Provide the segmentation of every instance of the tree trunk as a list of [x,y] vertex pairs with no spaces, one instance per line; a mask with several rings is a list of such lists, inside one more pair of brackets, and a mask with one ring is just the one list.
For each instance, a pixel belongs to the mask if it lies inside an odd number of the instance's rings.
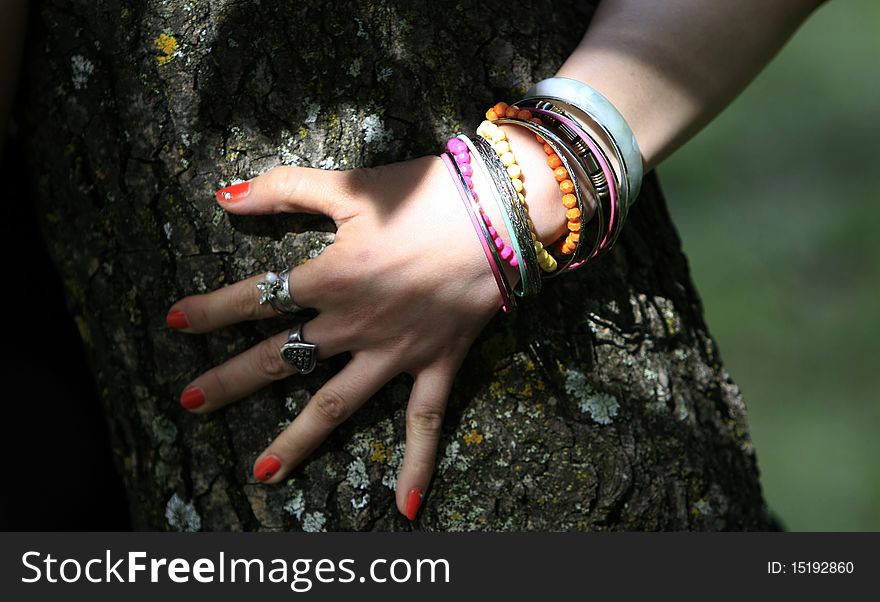
[[[209,417],[191,416],[178,405],[179,392],[194,376],[284,327],[278,320],[232,327],[203,337],[174,333],[163,324],[167,308],[181,296],[208,291],[259,272],[305,261],[332,241],[332,222],[317,216],[228,217],[214,202],[213,190],[281,163],[339,169],[378,164],[438,152],[448,135],[472,131],[491,102],[515,99],[537,80],[551,76],[579,41],[593,11],[591,3],[537,1],[523,13],[504,2],[330,2],[49,0],[44,3],[29,50],[26,127],[43,227],[102,394],[136,529],[405,530],[411,526],[395,509],[393,489],[403,453],[404,413],[410,382],[404,375],[390,382],[281,486],[258,485],[250,475],[253,459],[346,359],[327,361],[309,376],[288,379]],[[512,316],[497,315],[472,347],[452,392],[434,478],[415,528],[437,530],[765,529],[768,525],[741,395],[726,373],[703,321],[700,303],[655,177],[649,175],[615,251],[594,265],[558,279]]]

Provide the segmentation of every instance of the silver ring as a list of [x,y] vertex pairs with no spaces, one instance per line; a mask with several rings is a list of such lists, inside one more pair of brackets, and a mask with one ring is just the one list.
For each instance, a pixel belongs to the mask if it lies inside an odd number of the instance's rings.
[[280,354],[283,360],[294,367],[301,374],[306,374],[313,371],[317,362],[317,345],[303,341],[302,338],[302,326],[308,320],[302,319],[298,319],[289,332],[288,337],[288,341],[280,347]]
[[305,309],[294,302],[290,288],[289,278],[291,269],[287,269],[278,274],[271,271],[267,273],[265,280],[256,284],[260,292],[259,305],[269,303],[276,312],[280,314],[288,314],[300,312]]

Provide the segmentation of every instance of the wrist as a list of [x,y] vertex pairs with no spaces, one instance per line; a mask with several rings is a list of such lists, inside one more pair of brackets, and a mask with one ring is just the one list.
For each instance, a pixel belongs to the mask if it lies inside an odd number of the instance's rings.
[[[562,194],[550,168],[547,164],[547,156],[530,131],[519,127],[507,125],[502,127],[507,135],[511,146],[524,173],[524,184],[530,217],[534,223],[537,236],[543,244],[552,243],[566,233],[566,224],[565,209],[561,202]],[[493,199],[490,188],[493,184],[480,177],[474,176],[475,189],[481,199]],[[484,208],[494,224],[503,224],[499,207],[493,202],[484,202]],[[502,238],[509,243],[511,234],[502,228]]]
[[523,180],[529,216],[534,224],[538,239],[545,245],[551,244],[567,232],[566,225],[565,209],[562,204],[562,193],[551,169],[547,164],[547,156],[542,147],[537,141],[533,133],[521,127],[506,125],[501,127],[507,135],[511,147],[524,174]]
[[[542,145],[538,143],[533,133],[524,128],[512,125],[502,125],[511,147],[524,174],[523,180],[529,216],[533,223],[539,240],[546,246],[558,240],[568,232],[566,210],[562,203],[562,192],[547,161],[547,156]],[[493,224],[504,224],[500,208],[492,201],[491,182],[485,180],[480,173],[475,172],[473,179],[475,191],[483,201],[483,207]],[[592,217],[596,202],[588,192],[584,190],[588,197],[584,201],[588,211],[585,222]],[[512,282],[519,282],[519,271],[508,266],[506,271]],[[504,241],[509,244],[511,235],[503,226],[498,231]]]
[[[574,148],[556,132],[543,126],[540,119],[532,117],[529,109],[522,110],[499,103],[486,112],[486,118],[477,129],[479,151],[464,137],[448,141],[447,146],[461,169],[460,176],[470,190],[472,201],[478,204],[489,229],[483,236],[494,239],[493,253],[498,268],[507,274],[507,280],[516,284],[522,276],[527,283],[518,295],[533,294],[540,290],[540,269],[548,273],[557,270],[559,258],[553,255],[569,256],[565,269],[573,269],[585,261],[578,257],[581,224],[591,220],[597,201],[582,186],[592,189],[596,166],[589,168],[582,161],[582,154],[589,152]],[[492,176],[472,169],[470,156],[482,155]],[[574,123],[555,116],[575,130],[588,145],[594,144]],[[496,203],[486,204],[475,199],[491,197]],[[535,107],[539,113],[554,114]],[[501,274],[496,269],[496,277],[501,283]],[[506,225],[503,230],[491,225]],[[597,236],[603,232],[600,225]],[[597,153],[596,146],[589,146]],[[602,169],[608,174],[607,165]],[[470,153],[464,151],[470,145]],[[510,257],[512,249],[516,257]]]

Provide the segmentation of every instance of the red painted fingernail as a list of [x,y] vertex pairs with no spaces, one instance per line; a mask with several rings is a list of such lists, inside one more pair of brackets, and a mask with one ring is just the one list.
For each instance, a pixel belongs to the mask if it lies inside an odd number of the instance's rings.
[[269,456],[260,461],[256,466],[254,470],[254,474],[256,478],[263,482],[268,480],[277,473],[281,466],[280,460],[273,456]]
[[192,410],[197,408],[204,404],[205,398],[203,391],[196,387],[189,387],[184,390],[180,398],[180,402],[183,407],[189,410]]
[[409,520],[414,521],[423,500],[423,491],[419,488],[414,488],[409,492],[406,503],[405,514]]
[[166,322],[168,326],[174,329],[184,329],[189,327],[188,321],[185,314],[179,310],[171,310],[166,317]]
[[223,188],[216,192],[217,200],[220,202],[229,203],[238,201],[246,197],[249,193],[251,183],[246,181]]

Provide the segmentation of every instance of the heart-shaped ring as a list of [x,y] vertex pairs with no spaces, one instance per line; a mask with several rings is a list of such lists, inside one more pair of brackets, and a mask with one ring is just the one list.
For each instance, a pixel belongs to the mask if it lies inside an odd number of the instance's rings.
[[280,350],[280,354],[283,360],[294,367],[301,374],[306,374],[313,371],[317,362],[317,345],[303,341],[301,332],[303,324],[308,320],[300,319],[293,326],[289,332],[288,341],[281,346]]

